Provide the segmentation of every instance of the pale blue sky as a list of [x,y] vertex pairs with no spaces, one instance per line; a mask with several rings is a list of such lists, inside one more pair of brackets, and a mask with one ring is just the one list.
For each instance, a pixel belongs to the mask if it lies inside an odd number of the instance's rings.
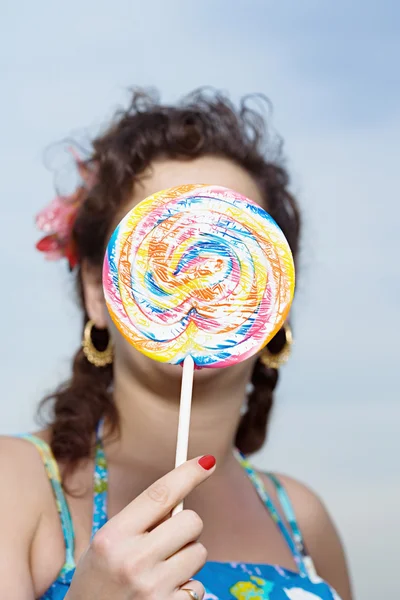
[[44,0],[32,3],[27,0],[0,6],[1,136],[0,140],[2,229],[0,263],[5,279],[0,303],[4,317],[1,349],[4,398],[0,431],[9,432],[31,427],[33,410],[40,396],[67,372],[70,354],[79,342],[79,326],[72,300],[73,290],[64,265],[45,263],[33,248],[37,238],[32,217],[52,196],[52,177],[43,166],[44,148],[72,133],[101,125],[114,108],[127,100],[126,88],[134,84],[158,86],[168,101],[202,84],[213,85],[227,90],[235,97],[253,91],[267,93],[273,104],[273,124],[286,140],[286,155],[305,220],[302,262],[295,308],[296,345],[293,359],[283,374],[269,444],[256,460],[265,468],[277,468],[304,479],[322,493],[339,524],[348,549],[360,599],[373,600],[394,595],[398,552],[394,531],[400,536],[399,395],[397,380],[400,330],[399,153],[400,120],[399,35],[400,5],[395,1],[346,1],[306,0],[295,2],[204,0],[200,3],[178,0],[137,2],[126,0],[56,3]]

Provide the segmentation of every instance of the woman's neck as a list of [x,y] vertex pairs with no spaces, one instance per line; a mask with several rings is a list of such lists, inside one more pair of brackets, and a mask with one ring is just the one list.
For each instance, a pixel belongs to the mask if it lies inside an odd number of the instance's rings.
[[[133,376],[127,369],[117,363],[115,367],[114,382],[114,399],[119,413],[120,423],[118,438],[105,445],[109,460],[141,472],[146,471],[150,478],[155,479],[173,468],[174,464],[178,423],[180,379],[175,370],[170,377],[167,371],[159,372],[154,368],[154,376],[141,379]],[[189,446],[189,458],[206,454],[215,455],[220,468],[231,455],[241,410],[246,395],[246,383],[250,377],[252,365],[247,363],[205,375],[195,372]]]

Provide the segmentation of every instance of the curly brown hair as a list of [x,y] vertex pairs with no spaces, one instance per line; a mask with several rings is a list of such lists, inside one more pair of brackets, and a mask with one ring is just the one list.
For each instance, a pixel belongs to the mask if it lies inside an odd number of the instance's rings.
[[[227,158],[244,168],[254,179],[263,195],[268,211],[284,232],[296,260],[298,253],[300,218],[297,203],[288,190],[288,174],[282,165],[281,144],[272,142],[262,110],[250,106],[250,97],[243,98],[237,109],[224,94],[202,89],[187,96],[176,106],[163,105],[154,92],[135,90],[129,108],[116,113],[114,120],[105,133],[92,141],[93,151],[86,161],[88,167],[96,166],[97,179],[80,208],[73,228],[73,238],[80,261],[101,268],[110,230],[117,214],[129,200],[135,180],[157,158],[188,159],[209,155]],[[52,405],[51,417],[46,419],[51,430],[51,446],[56,458],[71,468],[92,454],[94,434],[98,421],[104,416],[116,430],[118,423],[118,416],[110,389],[113,379],[113,365],[98,368],[88,362],[81,347],[74,356],[71,378],[43,401],[41,408],[50,401]],[[252,374],[253,391],[249,395],[247,412],[241,417],[236,436],[236,446],[246,454],[257,451],[264,443],[268,421],[273,403],[273,393],[278,380],[278,370],[266,368],[258,359]],[[83,328],[88,320],[84,305],[81,274],[79,265],[76,274],[77,289],[83,311]],[[272,352],[280,352],[285,342],[285,336],[277,334],[268,346]],[[106,346],[108,333],[104,331],[96,331],[95,345],[100,348]]]

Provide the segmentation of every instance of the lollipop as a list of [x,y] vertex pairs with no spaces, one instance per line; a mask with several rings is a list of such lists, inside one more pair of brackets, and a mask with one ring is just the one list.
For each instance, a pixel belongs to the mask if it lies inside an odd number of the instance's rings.
[[[181,400],[181,415],[186,405],[186,451],[193,375],[193,369],[224,367],[243,361],[261,350],[281,327],[288,313],[294,292],[294,268],[292,255],[285,237],[273,219],[256,203],[227,188],[207,185],[185,185],[156,193],[135,206],[119,224],[109,242],[104,262],[103,279],[106,303],[113,321],[124,337],[137,349],[153,359],[174,364],[184,364]],[[179,462],[186,460],[184,444]],[[178,437],[182,430],[180,421]]]
[[283,234],[271,217],[258,205],[231,190],[214,186],[187,185],[157,193],[143,201],[127,214],[116,229],[109,243],[105,260],[103,277],[106,301],[112,319],[124,337],[143,353],[157,361],[180,364],[190,355],[198,367],[224,367],[246,359],[263,348],[280,328],[289,310],[294,288],[294,270],[291,252]]

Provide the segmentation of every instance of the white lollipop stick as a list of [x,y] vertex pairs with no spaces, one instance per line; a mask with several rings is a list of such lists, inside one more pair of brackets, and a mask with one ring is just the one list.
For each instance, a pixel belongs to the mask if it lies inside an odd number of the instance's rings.
[[[189,354],[184,360],[183,365],[179,417],[177,439],[176,453],[175,468],[181,465],[187,460],[189,436],[190,421],[192,398],[194,367],[194,362],[192,357]],[[182,511],[183,507],[183,501],[172,510],[172,516]]]

